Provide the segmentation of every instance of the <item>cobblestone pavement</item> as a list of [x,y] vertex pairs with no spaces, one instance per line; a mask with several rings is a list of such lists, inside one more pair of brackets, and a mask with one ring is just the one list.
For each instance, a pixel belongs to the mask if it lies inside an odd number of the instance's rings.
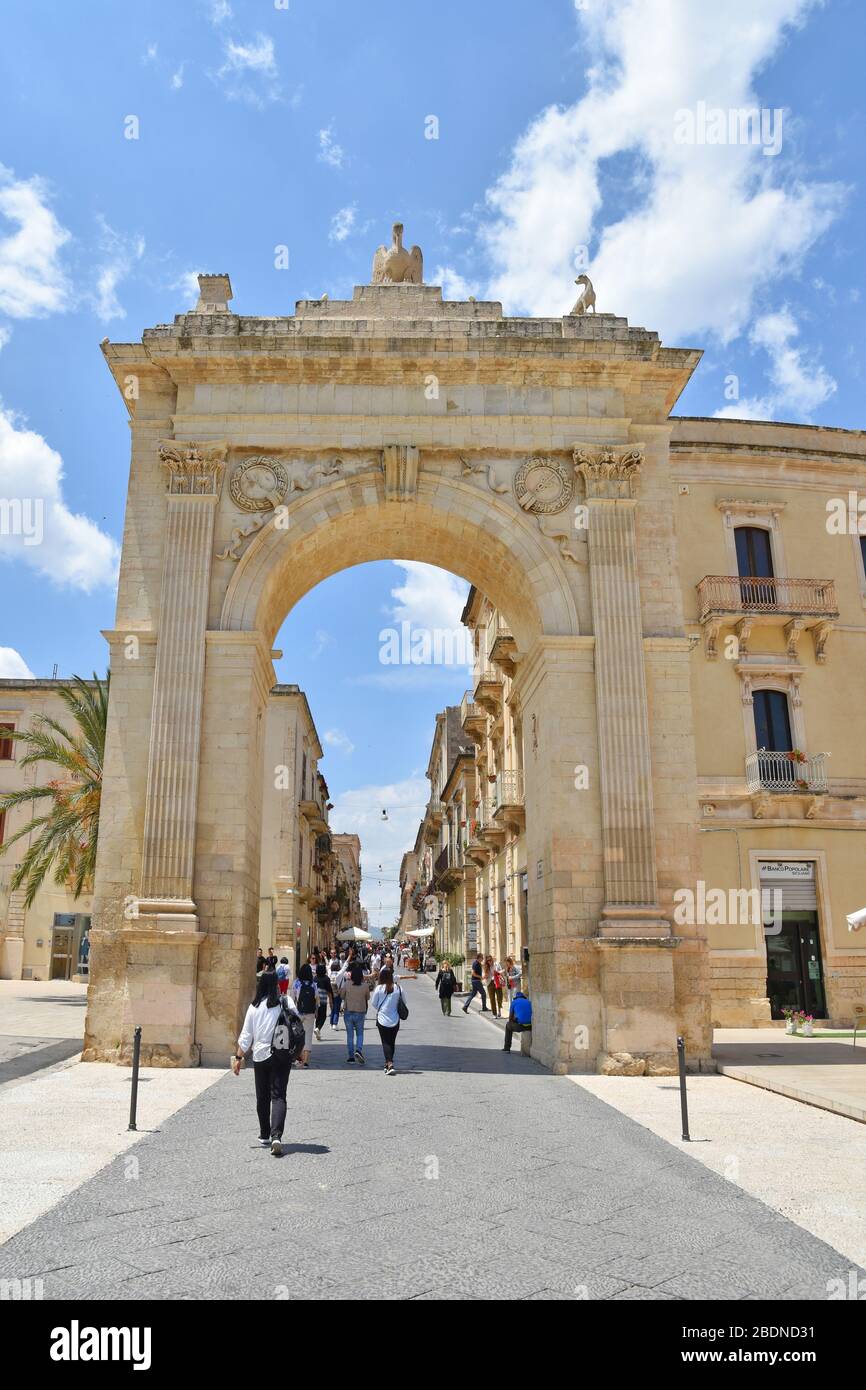
[[[850,1260],[568,1080],[552,1076],[518,1051],[505,1056],[500,1033],[472,1016],[442,1017],[428,980],[406,985],[411,1014],[398,1039],[396,1077],[384,1077],[378,1035],[367,1025],[367,1067],[346,1067],[344,1033],[325,1030],[309,1070],[292,1072],[285,1155],[280,1161],[258,1148],[252,1072],[224,1077],[0,1249],[0,1278],[42,1278],[47,1299],[365,1298],[440,1299],[686,1299],[827,1298],[827,1280],[849,1277]],[[140,1128],[147,1128],[147,1095],[141,1094]]]

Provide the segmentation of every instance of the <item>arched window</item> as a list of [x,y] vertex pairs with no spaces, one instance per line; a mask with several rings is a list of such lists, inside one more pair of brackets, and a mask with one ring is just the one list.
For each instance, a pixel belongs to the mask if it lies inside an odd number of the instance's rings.
[[793,785],[797,777],[797,764],[788,756],[793,750],[788,696],[782,690],[762,689],[753,692],[753,706],[758,768],[761,783],[764,787],[776,790],[784,790],[789,783]]
[[770,531],[764,528],[749,526],[735,527],[735,538],[738,572],[741,578],[772,578],[774,574]]
[[792,752],[791,725],[787,693],[771,689],[762,689],[753,691],[753,708],[757,749],[778,752]]

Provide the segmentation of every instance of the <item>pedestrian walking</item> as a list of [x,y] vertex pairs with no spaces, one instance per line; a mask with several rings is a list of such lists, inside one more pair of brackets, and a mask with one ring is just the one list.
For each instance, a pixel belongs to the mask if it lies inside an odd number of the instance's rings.
[[321,1031],[330,1010],[333,992],[331,978],[324,957],[318,956],[315,966],[315,979],[317,991],[317,1006],[315,1026],[315,1036],[321,1042]]
[[487,986],[489,998],[494,1017],[501,1016],[503,1009],[503,999],[505,980],[505,975],[500,962],[488,956],[486,963],[488,973]]
[[403,999],[402,989],[394,984],[392,971],[384,968],[380,974],[379,983],[373,992],[372,999],[385,1060],[385,1075],[395,1075],[394,1060],[396,1040],[401,1020],[408,1017],[408,1009]]
[[263,952],[259,946],[256,962],[255,972],[257,977],[266,969],[266,961]]
[[444,1016],[451,1016],[452,1006],[452,997],[457,987],[457,981],[449,961],[445,960],[441,964],[440,969],[436,977],[435,986],[440,1002],[440,1006]]
[[340,994],[345,1003],[345,1016],[347,1048],[347,1064],[365,1064],[365,1058],[363,1053],[364,1027],[371,987],[369,980],[365,978],[362,966],[357,962],[351,967],[350,977],[340,986]]
[[281,996],[285,996],[288,991],[290,979],[290,971],[288,958],[284,956],[281,958],[276,970],[277,979],[279,992]]
[[331,1000],[330,1025],[332,1030],[336,1030],[338,1026],[343,1001],[342,1001],[338,979],[341,974],[342,965],[335,948],[331,951],[331,957],[328,963],[328,969],[331,986]]
[[276,972],[266,971],[259,978],[253,999],[248,1008],[232,1062],[232,1071],[238,1076],[245,1055],[252,1049],[260,1146],[269,1147],[273,1156],[282,1157],[282,1141],[286,1116],[286,1092],[292,1064],[303,1044],[303,1030],[297,1011],[290,1000],[280,997]]
[[515,995],[521,984],[522,974],[521,968],[512,957],[508,956],[505,962],[505,977],[508,994],[509,1009]]
[[305,1045],[301,1058],[301,1063],[304,1068],[308,1068],[318,1003],[317,989],[310,963],[305,963],[300,969],[292,991],[295,1004],[305,1029]]
[[273,944],[269,949],[266,959],[266,968],[274,973],[279,962]]
[[484,960],[481,952],[477,952],[471,966],[470,993],[463,1007],[464,1013],[468,1012],[470,1005],[477,993],[481,998],[482,1012],[488,1011],[483,979],[484,965]]

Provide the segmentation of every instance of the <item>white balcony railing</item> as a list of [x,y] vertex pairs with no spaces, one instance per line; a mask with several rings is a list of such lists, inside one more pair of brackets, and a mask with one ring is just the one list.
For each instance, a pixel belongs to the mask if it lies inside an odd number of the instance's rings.
[[516,771],[506,771],[498,774],[495,786],[494,810],[504,806],[522,806],[524,802],[523,773]]
[[787,752],[768,751],[762,749],[748,756],[746,760],[746,778],[749,792],[802,792],[823,793],[828,790],[825,762],[828,755],[822,752],[809,756]]

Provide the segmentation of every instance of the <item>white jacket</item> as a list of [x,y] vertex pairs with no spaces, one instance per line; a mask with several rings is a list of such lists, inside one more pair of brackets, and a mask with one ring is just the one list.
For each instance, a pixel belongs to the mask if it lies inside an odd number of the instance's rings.
[[[258,1007],[251,1004],[248,1008],[242,1029],[238,1039],[238,1051],[245,1054],[252,1045],[254,1062],[261,1062],[270,1059],[273,1037],[280,1012],[280,1006],[269,1007],[262,1001]],[[283,997],[287,1010],[297,1014],[297,1010],[289,997]]]

